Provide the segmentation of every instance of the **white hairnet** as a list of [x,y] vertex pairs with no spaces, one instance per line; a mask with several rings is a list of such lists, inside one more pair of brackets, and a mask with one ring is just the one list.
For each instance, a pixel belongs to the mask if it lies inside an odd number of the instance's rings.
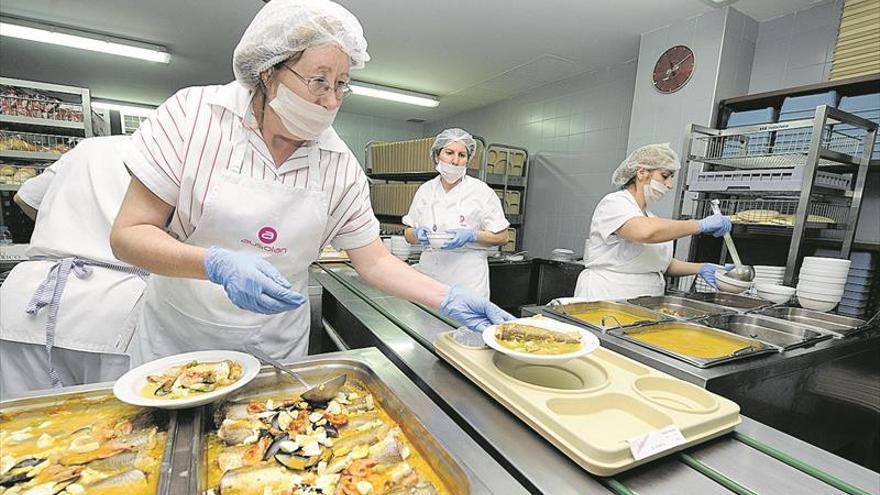
[[328,0],[272,0],[262,7],[246,30],[233,53],[233,68],[236,79],[245,87],[254,88],[260,83],[260,73],[276,64],[309,47],[330,43],[337,44],[349,57],[352,70],[363,68],[369,57],[362,27],[356,17],[342,6]]
[[624,186],[635,176],[639,168],[643,168],[648,170],[663,169],[672,171],[676,171],[680,169],[680,159],[676,152],[671,148],[669,143],[662,143],[643,146],[635,150],[625,159],[621,163],[613,173],[611,183],[617,186]]
[[444,130],[437,135],[431,147],[431,158],[434,159],[444,147],[453,142],[458,142],[466,146],[468,159],[473,157],[476,151],[476,142],[471,134],[459,128],[450,128]]

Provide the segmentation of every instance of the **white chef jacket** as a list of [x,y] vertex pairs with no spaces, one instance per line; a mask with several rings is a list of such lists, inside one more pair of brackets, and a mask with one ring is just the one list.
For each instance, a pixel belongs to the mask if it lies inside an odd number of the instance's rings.
[[[461,227],[466,227],[479,231],[484,230],[495,233],[505,230],[509,225],[504,213],[500,200],[494,190],[478,179],[465,174],[460,183],[447,192],[443,187],[440,175],[425,183],[417,190],[407,215],[403,217],[403,223],[409,227],[427,226],[432,229],[436,223],[437,231]],[[487,250],[478,246],[469,246],[455,250],[442,250],[426,249],[422,254],[417,269],[437,280],[450,285],[457,285],[477,294],[489,297]]]

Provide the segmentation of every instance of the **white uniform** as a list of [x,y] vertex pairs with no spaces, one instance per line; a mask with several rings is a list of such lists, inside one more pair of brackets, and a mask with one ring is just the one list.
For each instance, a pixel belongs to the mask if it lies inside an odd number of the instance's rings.
[[[298,149],[286,162],[276,168],[258,129],[250,104],[253,94],[234,81],[226,85],[186,88],[165,102],[137,131],[132,139],[138,151],[124,159],[134,175],[157,196],[175,208],[167,230],[183,242],[202,247],[216,246],[265,258],[291,282],[293,290],[307,295],[308,267],[317,258],[322,247],[330,241],[338,249],[358,249],[378,239],[379,227],[370,205],[368,180],[356,159],[332,128]],[[278,360],[289,360],[306,354],[308,345],[309,305],[277,315],[258,314],[237,308],[228,298],[222,287],[209,281],[153,275],[148,283],[131,353],[133,365],[175,353],[208,349],[241,349],[251,343]]]
[[[629,241],[619,237],[616,232],[628,219],[645,216],[630,192],[622,190],[605,196],[596,207],[592,218],[585,257],[586,268],[579,275],[574,296],[592,301],[603,300],[618,300],[647,295],[663,295],[665,286],[664,274],[672,260],[673,250],[673,241],[654,244],[647,244]],[[649,210],[646,216],[655,217]]]
[[[504,214],[499,198],[491,188],[478,179],[465,175],[459,184],[446,193],[439,176],[425,183],[417,190],[408,213],[402,220],[404,224],[411,227],[426,226],[433,228],[436,222],[437,231],[460,227],[468,227],[478,232],[484,230],[495,233],[503,231],[510,225]],[[454,250],[425,249],[416,268],[427,275],[446,284],[459,286],[477,295],[489,297],[489,275],[486,249],[478,246],[466,247]]]
[[[134,328],[130,315],[145,287],[145,281],[136,269],[119,261],[113,256],[109,243],[110,230],[130,181],[121,159],[125,146],[131,146],[128,136],[86,139],[65,155],[42,174],[24,184],[18,194],[39,212],[27,254],[32,260],[17,264],[0,287],[0,390],[4,394],[46,388],[61,383],[70,385],[115,379],[128,369],[127,349]],[[55,346],[50,362],[47,348]]]

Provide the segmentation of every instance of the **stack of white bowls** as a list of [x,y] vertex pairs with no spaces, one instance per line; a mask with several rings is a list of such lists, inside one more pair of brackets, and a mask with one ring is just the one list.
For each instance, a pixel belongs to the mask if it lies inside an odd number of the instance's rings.
[[566,262],[569,261],[573,261],[575,257],[574,252],[569,249],[557,248],[552,250],[550,259],[556,261],[562,261]]
[[403,236],[391,236],[391,250],[392,254],[400,259],[405,260],[409,259],[410,251],[410,245]]
[[786,266],[780,266],[754,265],[755,274],[754,283],[757,284],[765,284],[782,285],[783,283]]
[[805,308],[823,312],[831,310],[838,305],[842,298],[851,261],[834,258],[812,257],[805,257],[799,274],[796,294],[800,305]]

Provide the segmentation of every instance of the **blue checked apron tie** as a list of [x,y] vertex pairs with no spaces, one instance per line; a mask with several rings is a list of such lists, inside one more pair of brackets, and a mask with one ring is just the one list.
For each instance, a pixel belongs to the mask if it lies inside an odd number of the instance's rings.
[[27,306],[25,312],[33,317],[44,307],[49,306],[47,321],[45,345],[49,366],[48,372],[51,384],[55,388],[63,387],[64,385],[54,365],[53,358],[53,350],[55,338],[58,312],[60,308],[60,301],[66,285],[67,279],[72,271],[79,280],[91,276],[93,266],[136,275],[146,278],[150,273],[134,267],[118,265],[73,257],[58,259],[35,257],[30,260],[54,260],[55,264],[51,267],[45,280],[39,285]]

